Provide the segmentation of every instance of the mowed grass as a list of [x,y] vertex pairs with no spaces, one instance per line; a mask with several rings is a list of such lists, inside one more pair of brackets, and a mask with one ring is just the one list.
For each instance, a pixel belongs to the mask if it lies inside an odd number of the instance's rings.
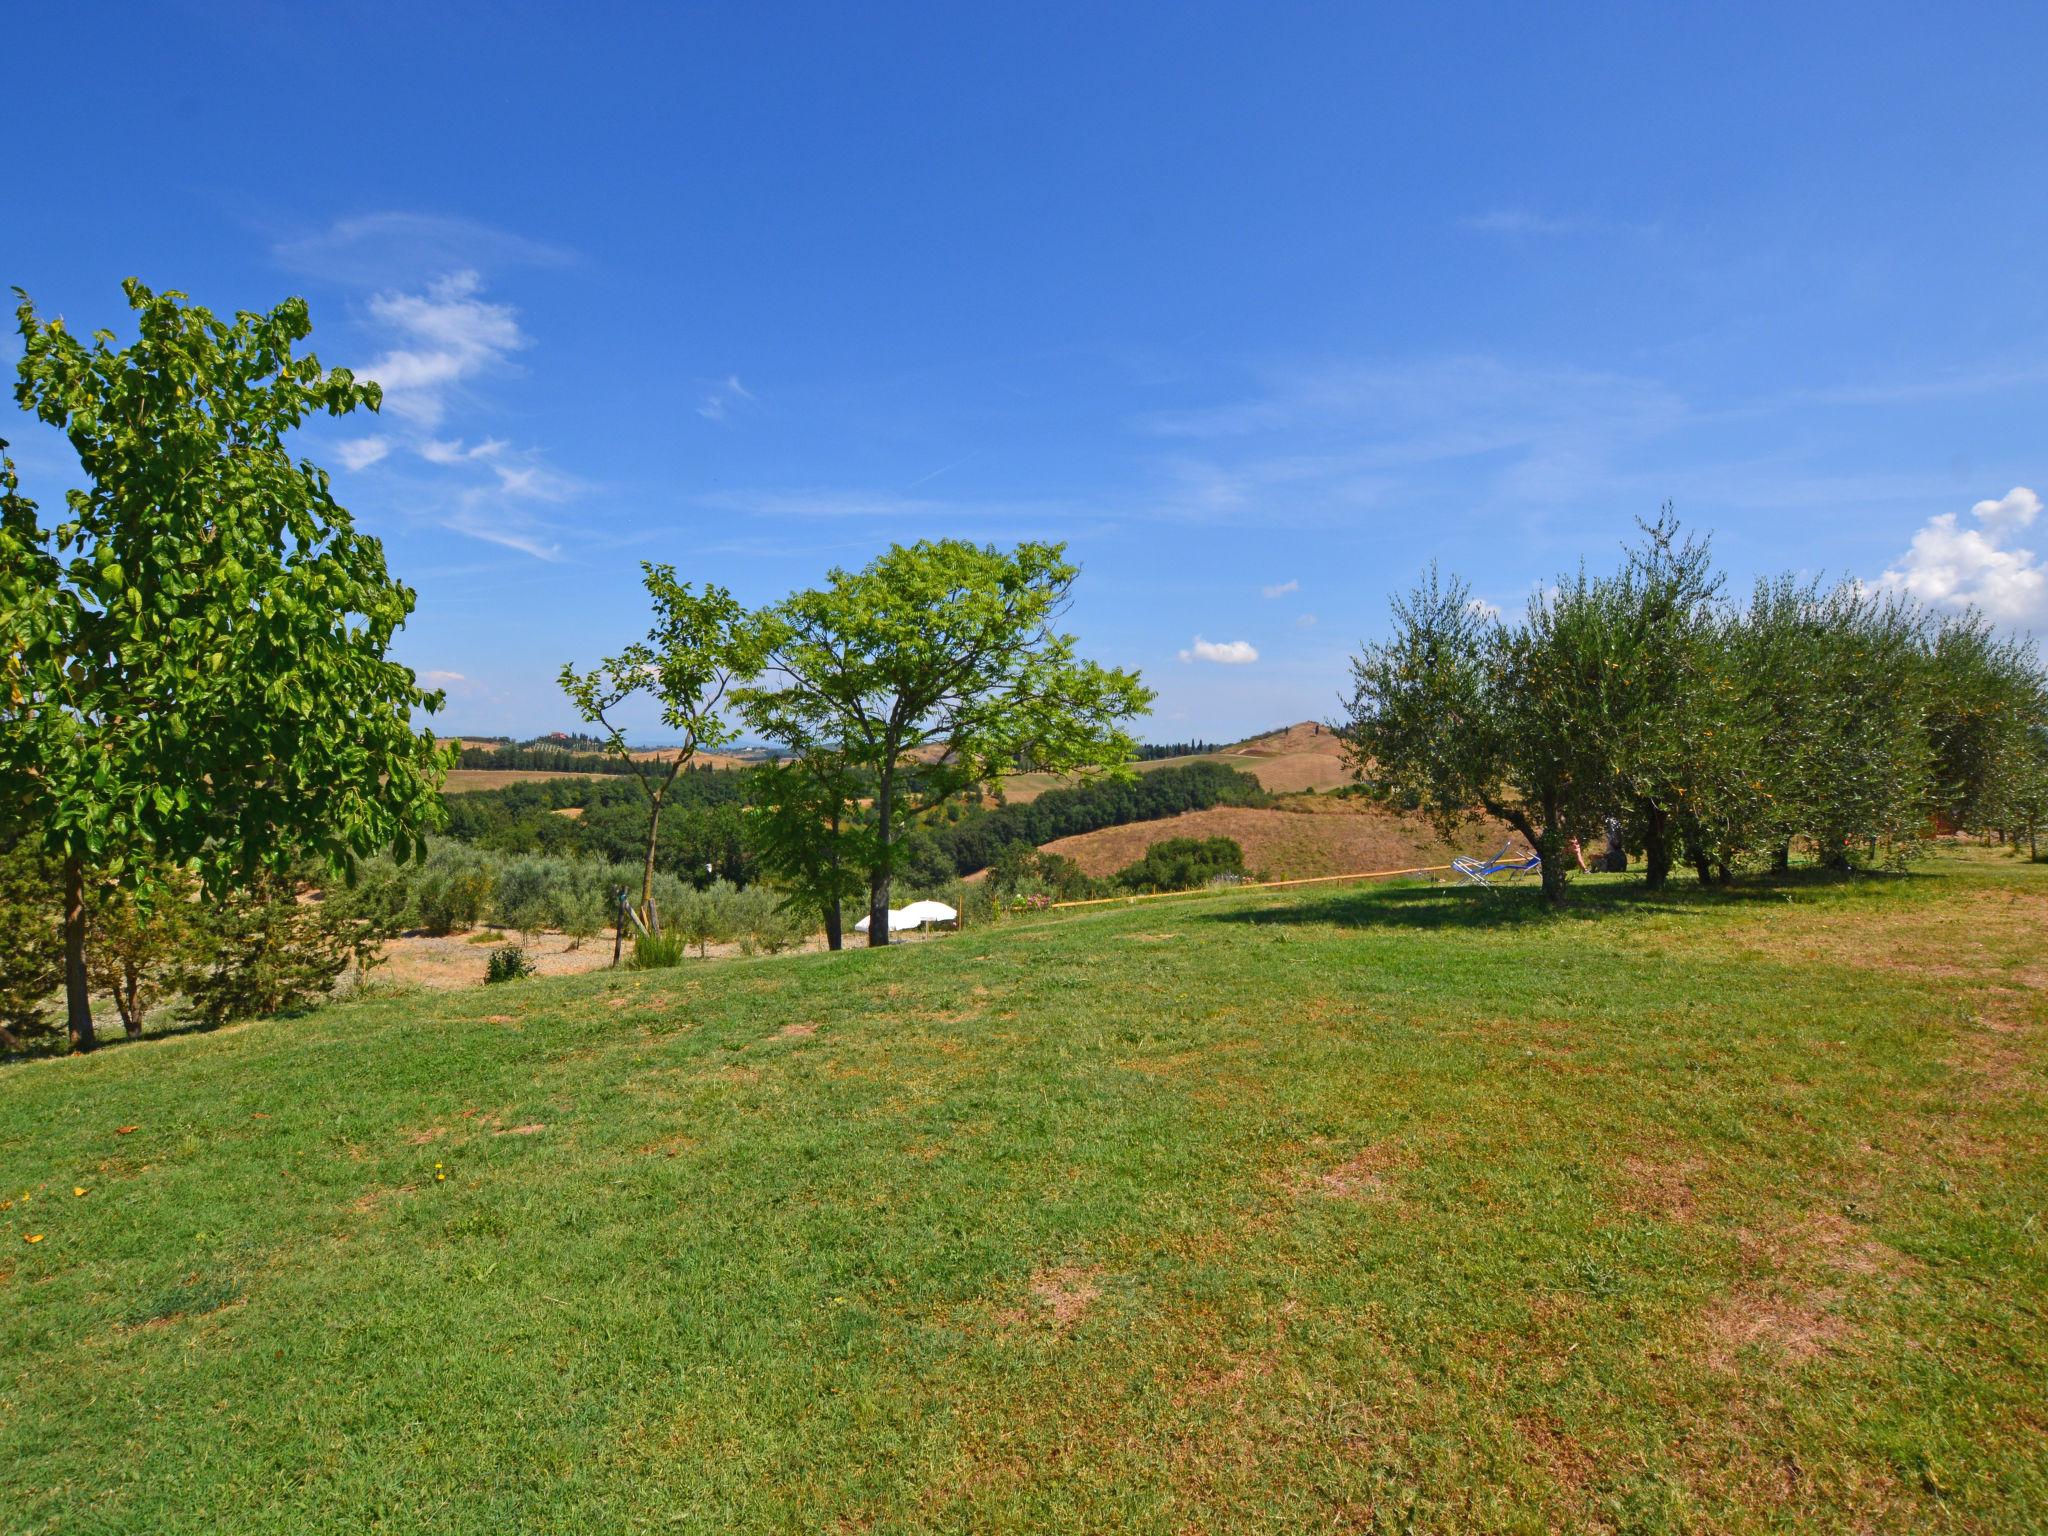
[[0,1071],[0,1528],[24,1532],[1159,1531],[2031,1531],[2048,1524],[2048,1111],[2043,1101],[2048,868],[1951,855],[1909,879],[1648,900],[1630,882],[1589,883],[1566,918],[1540,913],[1533,894],[1411,889],[1232,896],[1094,910],[897,950],[745,961],[384,1001]]

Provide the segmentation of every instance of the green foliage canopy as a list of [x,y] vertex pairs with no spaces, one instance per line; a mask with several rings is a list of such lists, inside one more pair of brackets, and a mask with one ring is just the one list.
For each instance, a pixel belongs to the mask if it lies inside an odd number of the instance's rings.
[[[190,868],[213,894],[310,853],[340,867],[381,846],[407,856],[435,817],[444,753],[411,720],[442,703],[386,652],[414,606],[414,593],[388,575],[380,542],[357,531],[320,468],[288,450],[286,435],[318,412],[338,417],[380,403],[379,389],[298,350],[311,328],[302,299],[224,321],[175,292],[157,294],[131,278],[124,287],[139,333],[125,348],[104,330],[83,341],[22,297],[16,316],[23,345],[15,396],[24,409],[63,431],[78,456],[85,487],[67,493],[65,520],[46,528],[7,467],[0,494],[0,632],[5,632],[10,706],[0,736],[0,805],[36,828],[77,895],[87,876],[134,885],[159,863]],[[68,978],[74,1037],[92,1043],[81,961]],[[84,905],[68,901],[67,942],[80,953]]]

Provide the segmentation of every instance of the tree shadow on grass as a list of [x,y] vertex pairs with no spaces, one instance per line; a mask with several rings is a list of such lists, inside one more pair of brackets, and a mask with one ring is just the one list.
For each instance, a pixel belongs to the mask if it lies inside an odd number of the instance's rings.
[[1597,921],[1629,915],[1704,917],[1726,911],[1781,906],[1805,893],[1842,890],[1879,884],[1900,888],[1933,878],[1924,874],[1843,874],[1819,870],[1796,870],[1787,874],[1739,881],[1729,887],[1704,887],[1692,881],[1676,881],[1661,892],[1650,892],[1638,877],[1571,884],[1562,910],[1548,907],[1536,882],[1489,888],[1453,884],[1381,886],[1303,897],[1287,905],[1267,905],[1201,914],[1201,920],[1249,925],[1298,924],[1452,930],[1496,930],[1548,923]]

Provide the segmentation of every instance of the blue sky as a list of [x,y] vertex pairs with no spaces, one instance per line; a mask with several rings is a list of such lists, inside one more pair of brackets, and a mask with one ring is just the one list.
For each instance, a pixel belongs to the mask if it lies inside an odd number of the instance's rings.
[[[2030,488],[2048,490],[2048,125],[2033,99],[2048,10],[2031,6],[1429,7],[1250,5],[307,6],[78,4],[10,13],[10,126],[0,276],[81,329],[124,322],[118,280],[131,273],[228,311],[306,295],[321,357],[384,378],[387,409],[304,437],[421,601],[399,655],[450,690],[447,727],[524,733],[569,723],[553,677],[644,628],[637,562],[655,558],[760,602],[918,535],[1067,539],[1084,570],[1070,621],[1094,657],[1140,668],[1161,696],[1144,735],[1230,737],[1332,709],[1356,643],[1385,632],[1387,596],[1436,558],[1506,607],[1584,554],[1603,562],[1665,498],[1715,542],[1735,580],[1786,567],[1892,580],[1938,602],[1976,598],[2007,623],[2048,631],[2048,525]],[[67,479],[66,445],[17,416],[6,430],[31,491],[52,502]]]

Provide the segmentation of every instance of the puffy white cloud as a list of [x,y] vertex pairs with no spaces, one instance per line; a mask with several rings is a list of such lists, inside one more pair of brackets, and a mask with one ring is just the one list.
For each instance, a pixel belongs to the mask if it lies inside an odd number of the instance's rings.
[[1979,501],[1970,510],[1976,526],[1964,524],[1956,512],[1935,515],[1915,534],[1907,551],[1879,580],[1930,604],[1953,607],[1974,606],[1995,621],[2020,622],[2048,618],[2048,563],[2015,541],[2041,515],[2042,499],[2028,487],[2015,487],[2000,499]]
[[359,471],[375,464],[384,459],[390,451],[390,441],[378,435],[363,438],[346,440],[336,444],[335,454],[345,468],[351,471]]
[[1290,579],[1282,583],[1266,585],[1261,588],[1262,596],[1267,599],[1274,599],[1299,591],[1300,585],[1298,580]]
[[1182,662],[1199,661],[1225,665],[1244,665],[1258,661],[1258,652],[1248,641],[1210,642],[1196,635],[1190,648],[1181,650],[1178,655]]
[[2028,487],[2014,487],[2002,499],[1978,501],[1970,511],[1995,537],[2029,527],[2041,513],[2043,504],[2040,497]]
[[1496,620],[1500,618],[1502,611],[1499,605],[1478,597],[1469,599],[1466,606],[1471,613],[1484,620]]
[[453,386],[498,364],[528,343],[513,307],[480,299],[481,279],[475,271],[461,271],[437,280],[423,293],[382,293],[369,300],[371,317],[398,333],[399,343],[357,371],[385,389],[385,407],[426,429],[438,425],[446,411],[446,393]]

